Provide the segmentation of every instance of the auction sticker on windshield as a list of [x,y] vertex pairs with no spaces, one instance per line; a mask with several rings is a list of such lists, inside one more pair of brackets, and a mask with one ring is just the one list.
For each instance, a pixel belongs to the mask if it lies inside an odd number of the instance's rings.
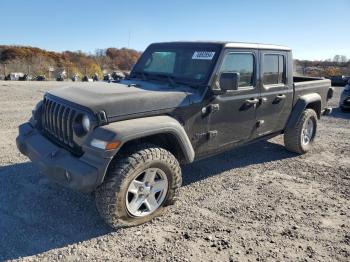
[[212,60],[215,54],[215,52],[203,51],[195,51],[192,57],[192,59],[207,60]]

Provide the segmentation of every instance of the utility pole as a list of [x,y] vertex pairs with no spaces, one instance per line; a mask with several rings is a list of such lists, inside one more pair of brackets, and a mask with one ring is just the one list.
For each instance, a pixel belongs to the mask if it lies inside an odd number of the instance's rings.
[[6,63],[3,63],[4,76],[6,77],[7,73],[6,75],[7,71],[6,73],[7,69],[6,71],[7,67],[6,69]]
[[130,49],[130,45],[131,35],[131,31],[129,27],[128,38],[128,49]]

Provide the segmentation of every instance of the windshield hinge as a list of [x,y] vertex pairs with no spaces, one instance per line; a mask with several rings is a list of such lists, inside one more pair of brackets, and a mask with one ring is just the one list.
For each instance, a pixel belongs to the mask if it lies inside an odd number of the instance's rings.
[[105,112],[104,111],[100,111],[97,115],[99,122],[100,125],[103,125],[108,123],[108,120]]

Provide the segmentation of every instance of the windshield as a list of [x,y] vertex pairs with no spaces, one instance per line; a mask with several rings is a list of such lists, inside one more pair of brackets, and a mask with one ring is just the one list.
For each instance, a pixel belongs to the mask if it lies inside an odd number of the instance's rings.
[[198,84],[205,84],[210,76],[220,51],[220,45],[212,45],[197,43],[195,44],[176,44],[172,45],[166,44],[155,44],[150,46],[141,57],[131,73],[131,77],[141,77],[144,79],[157,79],[179,83]]

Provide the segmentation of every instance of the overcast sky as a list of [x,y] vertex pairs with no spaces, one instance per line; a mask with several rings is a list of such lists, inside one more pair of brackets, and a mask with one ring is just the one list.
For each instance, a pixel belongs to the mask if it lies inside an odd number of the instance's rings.
[[267,43],[289,45],[294,51],[294,57],[300,59],[325,59],[330,58],[337,54],[345,55],[350,59],[350,21],[349,17],[350,5],[350,0],[236,0],[197,1],[185,0],[137,0],[131,1],[101,0],[97,1],[87,0],[77,0],[73,1],[63,0],[50,1],[36,0],[1,0],[0,5],[1,12],[0,19],[0,44],[28,45],[56,51],[71,50],[82,50],[86,52],[93,52],[96,48],[117,47],[128,47],[142,51],[152,42],[179,40],[212,40]]

